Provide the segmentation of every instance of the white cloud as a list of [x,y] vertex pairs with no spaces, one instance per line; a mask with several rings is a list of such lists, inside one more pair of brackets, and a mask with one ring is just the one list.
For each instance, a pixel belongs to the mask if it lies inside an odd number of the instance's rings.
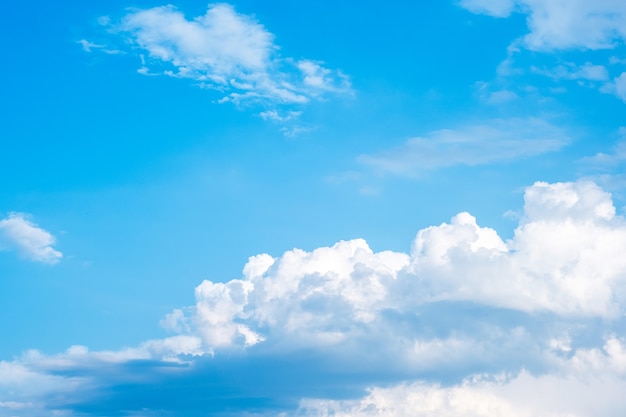
[[[526,189],[520,223],[511,239],[505,242],[495,230],[480,226],[470,213],[460,212],[449,222],[419,230],[408,253],[386,251],[374,252],[362,238],[308,251],[293,249],[277,257],[262,254],[249,258],[241,278],[225,282],[203,281],[195,290],[196,305],[172,311],[161,322],[161,326],[177,335],[114,351],[91,351],[83,346],[73,346],[56,356],[30,351],[11,362],[0,362],[0,417],[4,409],[27,416],[48,415],[51,410],[63,411],[65,405],[84,404],[99,392],[114,393],[119,385],[144,393],[173,380],[178,405],[181,385],[196,383],[203,372],[235,372],[225,380],[228,395],[245,385],[251,396],[260,395],[247,376],[259,366],[289,358],[310,371],[321,364],[333,372],[316,374],[318,386],[345,376],[355,388],[373,387],[365,397],[354,401],[304,400],[296,416],[395,416],[489,417],[494,416],[617,417],[626,405],[626,343],[615,329],[623,329],[626,304],[626,221],[616,214],[610,195],[589,181],[568,183],[536,183]],[[277,371],[274,382],[290,385],[295,379],[292,369]],[[385,381],[387,388],[375,387]]]
[[534,375],[526,371],[510,374],[505,373],[473,375],[466,378],[460,383],[447,386],[420,381],[385,388],[379,387],[370,388],[367,395],[357,400],[342,401],[318,399],[303,399],[296,415],[311,417],[363,417],[367,416],[400,417],[404,416],[477,417],[507,416],[514,417],[575,417],[620,416],[626,407],[626,398],[622,395],[626,387],[626,346],[623,340],[610,336],[602,348],[580,349],[570,358],[561,360],[558,366],[549,373]]
[[76,42],[82,46],[82,49],[86,52],[92,52],[92,49],[97,49],[105,47],[103,46],[105,45],[101,45],[85,40],[87,39],[82,39]]
[[434,299],[471,300],[502,307],[530,311],[546,310],[565,315],[592,315],[616,317],[623,308],[625,262],[618,255],[615,242],[626,242],[626,226],[622,218],[615,217],[615,209],[608,194],[591,182],[554,184],[537,183],[526,190],[524,216],[511,241],[506,242],[506,252],[491,231],[481,228],[470,218],[422,231],[418,235],[414,251],[414,274],[418,276],[430,276],[429,291]]
[[460,0],[459,5],[476,14],[485,14],[496,17],[507,17],[512,13],[516,5],[516,0]]
[[[537,184],[526,189],[524,213],[512,239],[504,242],[493,229],[481,227],[469,213],[461,213],[453,217],[451,222],[426,228],[418,232],[409,254],[386,251],[375,253],[362,238],[343,242],[309,252],[295,249],[275,258],[265,254],[252,257],[244,269],[244,278],[222,283],[205,281],[196,288],[196,305],[183,314],[179,310],[166,318],[167,328],[201,339],[204,351],[238,346],[252,346],[263,342],[283,346],[338,346],[356,339],[384,339],[397,323],[388,320],[388,311],[394,311],[401,316],[414,314],[429,304],[445,302],[468,302],[528,313],[549,312],[564,317],[590,317],[619,318],[626,306],[626,259],[620,253],[626,245],[626,221],[617,215],[609,195],[592,182]],[[430,346],[435,351],[443,351],[439,346],[405,329],[402,341],[397,339],[405,353]],[[463,337],[445,338],[445,343],[458,343],[470,350],[482,349],[481,344],[465,343]]]
[[55,242],[55,238],[48,232],[30,221],[21,213],[12,213],[7,217],[0,221],[0,250],[16,250],[22,256],[30,260],[44,263],[53,264],[59,262],[63,255],[52,247]]
[[499,105],[518,99],[519,97],[516,93],[510,90],[506,89],[493,89],[493,86],[489,83],[483,81],[475,83],[476,90],[476,94],[480,100],[488,104],[493,105]]
[[269,120],[282,123],[282,122],[286,122],[294,120],[298,118],[302,113],[301,111],[290,111],[282,114],[275,110],[270,110],[259,113],[259,115],[265,120]]
[[601,152],[593,156],[584,158],[580,161],[603,170],[613,170],[625,161],[626,161],[626,127],[620,127],[618,131],[619,138],[609,153]]
[[534,72],[548,76],[556,80],[560,80],[564,79],[569,80],[604,81],[609,80],[609,74],[607,68],[602,65],[596,65],[588,62],[582,65],[578,65],[574,63],[567,63],[551,69],[540,69],[535,67],[531,68]]
[[[189,20],[172,5],[142,10],[136,10],[129,12],[113,30],[129,37],[131,42],[139,49],[148,53],[147,65],[142,65],[141,73],[161,73],[175,77],[186,78],[199,82],[201,86],[225,92],[226,96],[220,102],[233,102],[237,104],[262,103],[267,105],[292,104],[302,104],[329,93],[343,94],[351,91],[349,80],[344,74],[324,67],[321,62],[302,59],[281,58],[278,54],[278,46],[274,44],[274,36],[252,17],[238,13],[228,4],[221,3],[210,5],[205,15]],[[164,72],[156,69],[159,65],[169,67]]]
[[614,81],[615,93],[622,101],[626,102],[626,72],[622,72],[618,77],[616,77]]
[[622,43],[626,38],[626,3],[620,0],[597,0],[593,1],[581,0],[462,0],[459,5],[474,13],[486,14],[498,17],[507,17],[514,11],[518,11],[527,15],[527,24],[530,32],[523,39],[523,43],[528,49],[546,51],[564,49],[610,49]]
[[444,386],[422,382],[405,384],[388,388],[372,388],[366,396],[358,400],[348,401],[326,400],[303,400],[296,415],[310,417],[364,417],[368,416],[395,417],[413,416],[418,417],[492,417],[496,416],[519,417],[615,417],[620,416],[626,406],[623,393],[626,388],[626,380],[617,377],[581,378],[550,375],[536,376],[523,372],[513,377],[485,378],[469,379],[458,385]]
[[458,165],[472,166],[533,156],[560,149],[570,141],[567,134],[560,129],[541,119],[531,118],[527,119],[497,119],[488,124],[466,126],[455,130],[449,129],[435,131],[426,136],[409,139],[406,143],[396,148],[373,155],[360,155],[359,161],[381,172],[406,176],[414,176],[426,171]]

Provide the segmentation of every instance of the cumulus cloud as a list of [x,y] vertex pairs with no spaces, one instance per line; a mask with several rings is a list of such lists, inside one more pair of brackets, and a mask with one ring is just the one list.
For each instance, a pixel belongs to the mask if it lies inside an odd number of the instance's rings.
[[[349,79],[342,72],[326,68],[321,61],[280,57],[278,53],[279,48],[274,42],[274,35],[252,17],[238,13],[228,3],[211,4],[204,15],[189,19],[172,5],[143,9],[133,10],[123,17],[120,23],[111,27],[112,31],[128,38],[138,52],[147,53],[140,72],[147,74],[162,74],[196,81],[203,87],[219,90],[226,95],[219,102],[233,102],[237,104],[260,103],[269,107],[280,105],[300,105],[329,93],[343,94],[351,92]],[[92,48],[92,43],[82,43],[83,47]]]
[[[355,340],[385,338],[395,331],[398,317],[411,317],[431,305],[469,302],[494,308],[530,313],[544,312],[570,318],[599,317],[616,320],[625,310],[626,261],[620,252],[626,243],[626,222],[616,214],[610,195],[591,182],[572,183],[536,183],[525,191],[524,213],[512,239],[505,241],[492,229],[480,226],[470,213],[459,213],[449,222],[419,230],[409,254],[388,251],[374,252],[362,238],[343,242],[309,252],[295,249],[275,258],[265,254],[252,257],[244,269],[244,277],[224,283],[205,281],[196,288],[196,306],[173,312],[165,321],[170,330],[201,338],[203,349],[209,352],[218,349],[266,344],[294,348],[305,346],[341,346]],[[422,357],[428,356],[426,352],[442,352],[441,343],[424,343],[419,328],[402,330],[403,339],[396,339],[405,353],[420,351]],[[484,347],[467,341],[461,333],[453,337],[447,335],[442,342],[455,344],[462,350],[479,350]],[[510,340],[515,332],[505,336]]]
[[515,10],[527,15],[527,23],[529,32],[523,39],[523,44],[529,49],[543,51],[573,49],[611,49],[622,43],[626,37],[626,4],[620,1],[612,0],[599,0],[595,1],[575,0],[463,0],[458,4],[474,13],[486,14],[497,17],[507,17]]
[[12,213],[7,217],[0,221],[0,250],[16,250],[23,257],[30,260],[43,263],[54,264],[60,261],[63,255],[52,247],[56,240],[51,234],[34,223],[28,220],[26,216],[22,213]]
[[[620,337],[626,303],[626,261],[621,253],[626,245],[626,221],[617,215],[610,195],[591,181],[549,184],[539,181],[526,189],[520,222],[511,240],[503,240],[494,229],[481,226],[469,212],[458,213],[448,222],[419,230],[408,252],[374,251],[360,238],[309,251],[294,249],[276,257],[261,253],[248,259],[241,278],[225,282],[203,281],[195,290],[196,305],[173,310],[160,324],[174,336],[147,341],[136,347],[111,351],[92,351],[79,345],[53,356],[30,351],[11,362],[0,362],[0,411],[28,416],[79,411],[78,415],[169,415],[229,415],[239,411],[307,416],[425,415],[486,417],[494,415],[527,416],[617,416],[624,407],[623,393],[626,388],[626,342]],[[181,387],[195,386],[181,403]]]
[[405,176],[415,176],[430,170],[458,165],[472,166],[533,156],[557,150],[569,143],[569,138],[566,132],[542,119],[535,118],[523,119],[515,118],[511,119],[496,119],[487,124],[471,125],[455,129],[448,129],[435,131],[425,136],[410,139],[404,144],[395,148],[372,155],[361,155],[358,160],[379,172]]

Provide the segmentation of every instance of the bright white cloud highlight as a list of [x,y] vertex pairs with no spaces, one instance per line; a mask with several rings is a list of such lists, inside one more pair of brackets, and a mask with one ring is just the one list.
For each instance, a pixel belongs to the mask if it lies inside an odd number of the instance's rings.
[[[316,374],[320,385],[338,377],[346,377],[358,388],[372,387],[363,398],[352,400],[304,399],[295,416],[399,416],[488,417],[502,415],[517,417],[577,417],[618,416],[626,406],[626,343],[616,329],[623,328],[626,303],[626,220],[617,214],[610,195],[590,181],[551,184],[539,181],[526,189],[521,219],[512,239],[504,241],[494,229],[480,226],[474,216],[462,211],[448,222],[419,230],[408,253],[386,251],[374,252],[362,238],[308,251],[293,249],[278,257],[262,254],[251,257],[243,269],[243,277],[226,282],[203,281],[195,290],[196,305],[172,311],[160,322],[164,328],[178,334],[116,351],[89,351],[85,346],[73,346],[63,353],[48,356],[32,350],[11,362],[0,361],[0,409],[30,417],[89,401],[89,396],[119,384],[152,393],[150,375],[159,375],[159,385],[170,375],[196,381],[204,363],[219,369],[221,359],[239,373],[226,382],[241,381],[249,388],[248,378],[241,376],[270,360],[280,365],[282,358],[319,361],[301,368],[310,371],[318,365],[334,371]],[[389,384],[409,381],[398,386],[375,387],[383,381]],[[238,358],[246,365],[237,367]],[[197,359],[208,353],[214,356]]]
[[278,46],[274,44],[274,36],[252,17],[238,13],[228,4],[221,3],[210,5],[205,15],[189,20],[172,5],[142,10],[134,10],[125,16],[115,30],[128,36],[137,48],[149,54],[141,73],[159,74],[158,64],[171,67],[161,73],[172,76],[191,79],[206,87],[222,91],[227,94],[221,101],[230,101],[240,104],[255,102],[278,104],[302,104],[330,92],[341,94],[350,92],[350,83],[347,77],[340,72],[325,68],[322,63],[305,59],[299,60],[278,57]]
[[[244,269],[244,278],[222,283],[205,281],[196,288],[196,305],[185,312],[177,310],[163,322],[171,330],[201,338],[204,351],[235,346],[245,347],[265,342],[288,346],[330,346],[361,338],[379,339],[397,325],[388,318],[391,311],[402,316],[415,314],[425,305],[442,302],[469,302],[528,313],[549,312],[565,317],[602,317],[613,320],[623,314],[626,300],[626,258],[621,254],[626,243],[626,223],[615,211],[610,195],[593,183],[584,181],[575,183],[536,183],[525,191],[524,215],[513,238],[505,243],[493,229],[479,226],[475,218],[468,213],[459,213],[448,223],[426,228],[418,232],[409,254],[386,251],[375,253],[363,239],[345,241],[309,252],[295,249],[275,258],[265,254],[252,257]],[[425,349],[419,334],[404,331],[403,335],[415,349]],[[456,337],[446,341],[471,350],[481,348]],[[443,351],[440,344],[427,351]]]
[[28,220],[23,213],[12,213],[7,217],[0,221],[0,250],[16,250],[23,257],[30,260],[43,263],[54,264],[60,261],[63,255],[52,247],[56,240],[50,233]]
[[435,131],[425,136],[409,139],[404,145],[373,155],[361,155],[358,160],[379,172],[405,176],[416,176],[426,171],[458,165],[472,166],[533,156],[557,150],[569,143],[569,138],[565,132],[543,120],[535,118],[528,119],[497,119],[487,124],[471,125],[455,129],[448,129]]

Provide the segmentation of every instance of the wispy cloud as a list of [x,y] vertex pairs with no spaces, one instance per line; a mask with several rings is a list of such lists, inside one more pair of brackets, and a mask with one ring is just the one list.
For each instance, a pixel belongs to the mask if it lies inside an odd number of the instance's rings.
[[56,240],[51,234],[34,223],[28,220],[26,216],[22,213],[12,213],[7,217],[0,221],[0,250],[16,250],[23,257],[30,260],[43,263],[54,264],[60,261],[63,255],[52,247]]
[[[597,89],[603,93],[612,94],[626,102],[626,76],[615,68],[615,64],[620,64],[621,60],[614,57],[603,62],[590,62],[599,58],[592,51],[617,49],[624,46],[626,41],[626,3],[612,0],[586,1],[548,0],[462,0],[458,4],[473,13],[484,14],[500,18],[506,18],[515,13],[526,15],[528,33],[512,41],[507,50],[507,58],[498,66],[498,75],[505,78],[530,72],[547,76],[556,81],[567,80],[575,80],[580,85]],[[525,66],[521,57],[525,51],[540,52],[542,56],[567,56],[556,64],[546,68],[545,64]],[[531,54],[527,57],[536,61],[537,55]],[[579,62],[571,62],[572,58]]]
[[[423,382],[408,383],[386,388],[378,387],[370,389],[367,395],[357,400],[303,400],[297,415],[307,417],[346,416],[355,417],[377,416],[384,417],[409,416],[480,417],[506,416],[511,417],[529,417],[533,416],[554,417],[570,416],[575,417],[608,416],[617,415],[626,405],[622,392],[626,387],[626,383],[619,371],[600,376],[592,377],[581,370],[575,371],[576,363],[568,363],[570,374],[535,376],[525,371],[515,375],[479,376],[469,378],[461,383],[448,386]],[[596,352],[598,359],[608,357],[619,362],[625,358],[611,352]],[[623,342],[612,340],[621,349],[625,348]]]
[[609,78],[609,73],[606,67],[602,65],[598,65],[588,62],[582,65],[578,65],[570,62],[550,69],[545,69],[534,67],[532,68],[533,72],[548,76],[556,80],[575,80],[598,81],[607,81]]
[[624,42],[626,38],[626,4],[620,1],[608,0],[587,1],[551,0],[463,0],[458,4],[474,13],[486,14],[496,17],[509,17],[514,11],[527,15],[527,22],[529,33],[523,37],[522,42],[525,47],[534,50],[546,51],[572,49],[611,49]]
[[415,176],[427,171],[458,165],[473,166],[534,156],[544,153],[558,150],[570,142],[570,138],[563,130],[541,119],[536,118],[522,119],[497,119],[485,124],[465,126],[457,129],[448,129],[435,131],[425,136],[410,139],[403,145],[371,155],[361,155],[357,160],[379,172],[405,176]]
[[[329,94],[351,94],[350,79],[340,71],[326,68],[322,62],[308,59],[295,59],[278,55],[279,48],[274,42],[274,35],[252,17],[238,13],[230,4],[218,3],[209,6],[206,14],[188,20],[182,12],[171,5],[130,11],[116,24],[106,20],[111,32],[126,38],[138,53],[146,55],[139,72],[147,74],[162,74],[174,77],[191,79],[203,87],[214,89],[225,93],[220,102],[232,102],[238,105],[258,104],[270,108],[269,112],[276,112],[275,105],[300,105]],[[88,50],[98,45],[87,42],[80,42]]]

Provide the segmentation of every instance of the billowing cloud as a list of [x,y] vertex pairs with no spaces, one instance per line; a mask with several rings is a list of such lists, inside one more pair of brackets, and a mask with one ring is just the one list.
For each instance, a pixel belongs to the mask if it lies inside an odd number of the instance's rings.
[[412,138],[402,145],[373,155],[361,155],[357,160],[379,172],[405,176],[415,176],[430,170],[458,165],[473,166],[534,156],[544,153],[558,150],[569,143],[569,137],[563,130],[541,119],[536,118],[522,119],[515,118],[511,119],[497,119],[485,124],[470,125],[455,129],[448,129],[435,131],[425,136]]
[[530,49],[543,51],[571,49],[609,49],[623,43],[626,38],[626,4],[618,0],[599,0],[593,1],[575,0],[463,0],[459,4],[474,13],[480,13],[498,17],[507,17],[515,11],[526,14],[529,32],[523,39],[524,46]]
[[[426,228],[418,232],[409,254],[386,251],[375,253],[363,239],[345,241],[309,252],[295,249],[275,258],[265,254],[252,257],[244,269],[244,277],[224,283],[205,281],[196,288],[196,305],[185,310],[176,310],[164,320],[165,327],[173,331],[201,338],[205,351],[238,346],[243,347],[264,344],[295,348],[306,346],[342,346],[356,340],[383,338],[394,332],[398,317],[411,317],[428,306],[443,303],[475,303],[497,309],[514,310],[524,313],[545,312],[565,317],[591,317],[616,318],[623,314],[626,298],[626,259],[619,253],[626,243],[626,222],[616,214],[610,195],[591,182],[549,184],[538,182],[526,190],[523,217],[512,239],[505,241],[492,229],[480,226],[470,213],[459,213],[448,223]],[[441,351],[441,346],[422,344],[419,328],[401,331],[406,340],[396,339],[404,348]],[[462,333],[447,341],[472,349],[481,349],[467,344]]]
[[[145,9],[133,10],[122,18],[120,23],[111,27],[113,32],[126,37],[142,57],[143,65],[139,72],[145,74],[161,74],[194,80],[204,87],[218,90],[226,94],[220,101],[241,104],[260,103],[267,107],[279,105],[300,105],[329,93],[343,94],[351,91],[349,79],[343,73],[325,67],[322,62],[306,59],[295,59],[278,56],[279,47],[274,43],[274,35],[252,17],[238,13],[227,3],[210,4],[206,14],[188,20],[182,12],[170,5]],[[274,108],[269,114],[273,120],[295,116],[295,112],[287,112],[287,116],[279,115]],[[92,43],[82,43],[88,47]]]
[[[483,417],[496,415],[589,417],[618,415],[625,405],[622,391],[626,388],[626,343],[622,337],[626,301],[626,261],[621,252],[626,245],[626,222],[616,211],[609,194],[590,181],[550,184],[539,181],[526,189],[521,220],[511,240],[503,240],[494,229],[482,227],[472,215],[463,211],[446,223],[419,230],[409,252],[373,251],[362,238],[308,251],[293,249],[277,257],[261,254],[249,258],[241,278],[225,282],[203,281],[195,290],[196,304],[172,311],[160,323],[175,336],[144,342],[137,347],[102,353],[78,345],[51,357],[32,350],[11,362],[0,362],[0,414],[34,416],[47,412],[75,415],[235,415],[242,412],[307,416],[416,416]],[[193,386],[193,393],[180,389]]]
[[51,234],[34,223],[28,220],[23,213],[12,213],[7,217],[0,221],[0,250],[16,250],[23,257],[33,261],[51,264],[59,262],[63,255],[52,247],[56,240]]

